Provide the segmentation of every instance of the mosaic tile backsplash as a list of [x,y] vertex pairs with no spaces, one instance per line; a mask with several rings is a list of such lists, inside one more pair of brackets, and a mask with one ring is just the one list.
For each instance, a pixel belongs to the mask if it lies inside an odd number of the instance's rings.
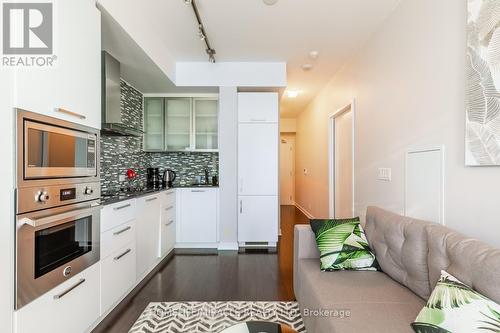
[[[158,167],[162,173],[164,169],[170,169],[176,172],[177,176],[174,185],[180,186],[192,184],[197,176],[204,176],[204,171],[207,167],[211,176],[218,174],[219,159],[217,153],[198,153],[182,152],[148,153],[142,151],[143,137],[101,136],[101,192],[114,192],[126,187],[137,188],[146,187],[146,168],[151,167]],[[142,94],[124,81],[121,81],[121,98],[122,120],[124,124],[142,129],[142,118],[143,98]],[[119,182],[119,175],[124,175],[129,168],[135,170],[139,176],[133,181]]]

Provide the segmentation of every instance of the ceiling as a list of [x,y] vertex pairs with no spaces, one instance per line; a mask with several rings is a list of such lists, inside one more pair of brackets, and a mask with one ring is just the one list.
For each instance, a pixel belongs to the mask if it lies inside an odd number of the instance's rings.
[[[265,5],[262,0],[196,0],[207,33],[213,48],[217,51],[216,57],[217,61],[287,61],[288,89],[301,90],[299,97],[292,99],[283,94],[281,104],[282,116],[293,117],[301,111],[349,58],[359,49],[398,5],[401,0],[280,0],[273,6]],[[155,38],[166,46],[176,61],[207,61],[203,43],[197,36],[197,27],[194,15],[190,7],[185,5],[183,0],[149,0],[140,2],[132,1],[122,1],[123,6],[132,6],[137,19],[146,22],[158,32]],[[172,89],[171,82],[163,87],[160,81],[166,79],[151,73],[156,83],[152,84],[154,89]],[[124,64],[124,70],[144,74],[143,68],[134,68],[133,64]],[[306,63],[311,63],[314,68],[309,71],[303,71],[301,66]],[[316,60],[309,58],[309,52],[314,50],[320,52]],[[116,45],[122,54],[127,54],[127,45]]]
[[210,87],[176,87],[172,82],[165,74],[149,57],[126,32],[108,13],[101,9],[102,49],[108,52],[121,63],[121,77],[130,84],[143,93],[214,93],[218,92],[218,88]]

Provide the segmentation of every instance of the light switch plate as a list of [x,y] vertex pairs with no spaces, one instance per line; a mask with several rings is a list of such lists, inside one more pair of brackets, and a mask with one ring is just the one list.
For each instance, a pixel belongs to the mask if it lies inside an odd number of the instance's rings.
[[378,171],[378,180],[387,181],[391,181],[392,179],[392,169],[390,168],[379,168]]

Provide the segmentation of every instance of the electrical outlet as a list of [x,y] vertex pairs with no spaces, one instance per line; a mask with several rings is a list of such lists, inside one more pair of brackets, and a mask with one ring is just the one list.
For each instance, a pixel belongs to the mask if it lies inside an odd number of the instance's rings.
[[124,182],[126,180],[126,176],[124,175],[119,175],[118,178],[119,178],[119,182]]
[[378,171],[378,180],[387,181],[391,181],[392,179],[392,169],[390,168],[379,168]]

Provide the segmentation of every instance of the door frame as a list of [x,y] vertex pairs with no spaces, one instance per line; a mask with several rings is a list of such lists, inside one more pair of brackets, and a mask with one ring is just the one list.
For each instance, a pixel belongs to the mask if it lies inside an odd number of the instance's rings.
[[352,201],[353,205],[352,210],[354,216],[355,206],[354,202],[355,192],[355,172],[354,174],[355,167],[355,140],[356,134],[355,130],[356,116],[356,102],[354,98],[349,103],[329,115],[328,121],[329,125],[328,145],[329,165],[329,218],[335,218],[335,119],[347,112],[352,111]]
[[[295,165],[295,148],[296,140],[295,133],[280,133],[280,164],[279,166],[281,172],[281,149],[282,140],[289,140],[291,136],[291,142],[293,142],[292,147],[292,154],[291,152],[292,157],[291,172],[292,172],[291,191],[292,198],[288,201],[290,201],[288,205],[295,205],[295,189],[296,191],[295,184],[295,178],[296,174]],[[281,184],[282,176],[283,176],[280,171],[279,179],[280,181],[280,191],[279,189],[280,195],[280,206],[281,204]]]

